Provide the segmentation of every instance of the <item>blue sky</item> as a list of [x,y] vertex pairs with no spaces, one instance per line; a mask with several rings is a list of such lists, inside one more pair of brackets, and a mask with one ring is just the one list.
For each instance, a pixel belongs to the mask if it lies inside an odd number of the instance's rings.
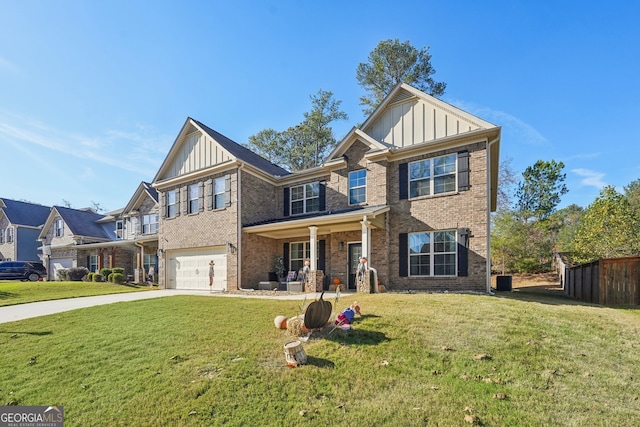
[[626,1],[377,1],[359,2],[337,1],[119,1],[2,1],[0,20],[0,196],[50,205],[61,205],[64,199],[77,209],[97,203],[107,211],[124,207],[140,182],[152,180],[188,115],[242,144],[249,136],[269,127],[280,130],[299,123],[311,106],[309,96],[321,89],[332,91],[350,120],[333,125],[338,140],[353,126],[364,121],[359,99],[364,92],[356,80],[356,68],[381,40],[397,38],[419,48],[429,45],[436,80],[448,83],[444,100],[503,127],[501,158],[512,158],[512,168],[519,174],[539,159],[564,161],[569,191],[561,206],[575,203],[585,207],[594,201],[603,185],[622,187],[639,178],[640,65],[640,2]]

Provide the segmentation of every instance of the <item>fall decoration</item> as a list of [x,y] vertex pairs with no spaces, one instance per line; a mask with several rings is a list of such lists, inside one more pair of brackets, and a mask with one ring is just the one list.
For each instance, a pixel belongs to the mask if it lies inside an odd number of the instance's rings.
[[274,322],[276,328],[281,329],[287,329],[287,320],[286,316],[280,315],[275,317]]
[[324,327],[328,321],[332,311],[332,303],[328,301],[323,300],[324,290],[319,299],[309,304],[304,315],[304,326],[310,330]]

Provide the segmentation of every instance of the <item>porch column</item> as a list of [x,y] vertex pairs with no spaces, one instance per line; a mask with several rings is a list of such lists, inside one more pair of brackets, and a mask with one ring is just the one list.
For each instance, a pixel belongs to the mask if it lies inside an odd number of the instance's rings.
[[364,257],[366,257],[370,265],[371,259],[370,254],[371,246],[370,241],[371,237],[371,233],[370,229],[371,223],[367,218],[366,214],[361,222],[361,233],[362,255]]
[[309,226],[310,234],[310,270],[314,271],[317,270],[317,232],[318,226]]

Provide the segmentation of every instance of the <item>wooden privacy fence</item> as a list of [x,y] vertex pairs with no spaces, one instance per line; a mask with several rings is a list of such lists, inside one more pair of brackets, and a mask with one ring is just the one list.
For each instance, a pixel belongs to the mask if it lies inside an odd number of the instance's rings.
[[565,274],[564,291],[567,295],[585,302],[606,305],[640,305],[640,256],[632,257],[600,259],[599,260],[566,268]]

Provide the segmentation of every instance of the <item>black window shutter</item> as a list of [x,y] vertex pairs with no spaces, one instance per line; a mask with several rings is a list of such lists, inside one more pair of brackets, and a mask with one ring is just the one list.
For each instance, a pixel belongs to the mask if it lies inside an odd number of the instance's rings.
[[457,230],[458,238],[458,276],[468,276],[468,248],[469,228],[460,228]]
[[91,258],[89,254],[86,258],[87,258],[87,263],[86,265],[87,269],[91,270],[90,269],[90,258]]
[[231,206],[231,176],[232,175],[229,174],[225,175],[225,206],[227,207]]
[[469,151],[462,151],[458,153],[457,163],[458,169],[458,191],[465,191],[469,190],[470,186],[469,177]]
[[326,241],[324,240],[319,240],[318,243],[318,264],[317,269],[320,270],[325,271],[326,255],[325,257]]
[[284,216],[286,217],[290,215],[290,209],[289,211],[290,203],[289,199],[290,197],[290,190],[288,187],[284,188],[284,198],[283,196],[284,204]]
[[319,187],[319,211],[325,211],[326,209],[326,181],[321,181]]
[[408,266],[409,262],[408,255],[408,233],[399,233],[399,277],[408,277]]
[[284,243],[283,248],[283,263],[288,274],[289,268],[290,270],[289,259],[289,243]]
[[399,198],[400,200],[404,199],[408,199],[408,163],[400,163],[399,166]]

